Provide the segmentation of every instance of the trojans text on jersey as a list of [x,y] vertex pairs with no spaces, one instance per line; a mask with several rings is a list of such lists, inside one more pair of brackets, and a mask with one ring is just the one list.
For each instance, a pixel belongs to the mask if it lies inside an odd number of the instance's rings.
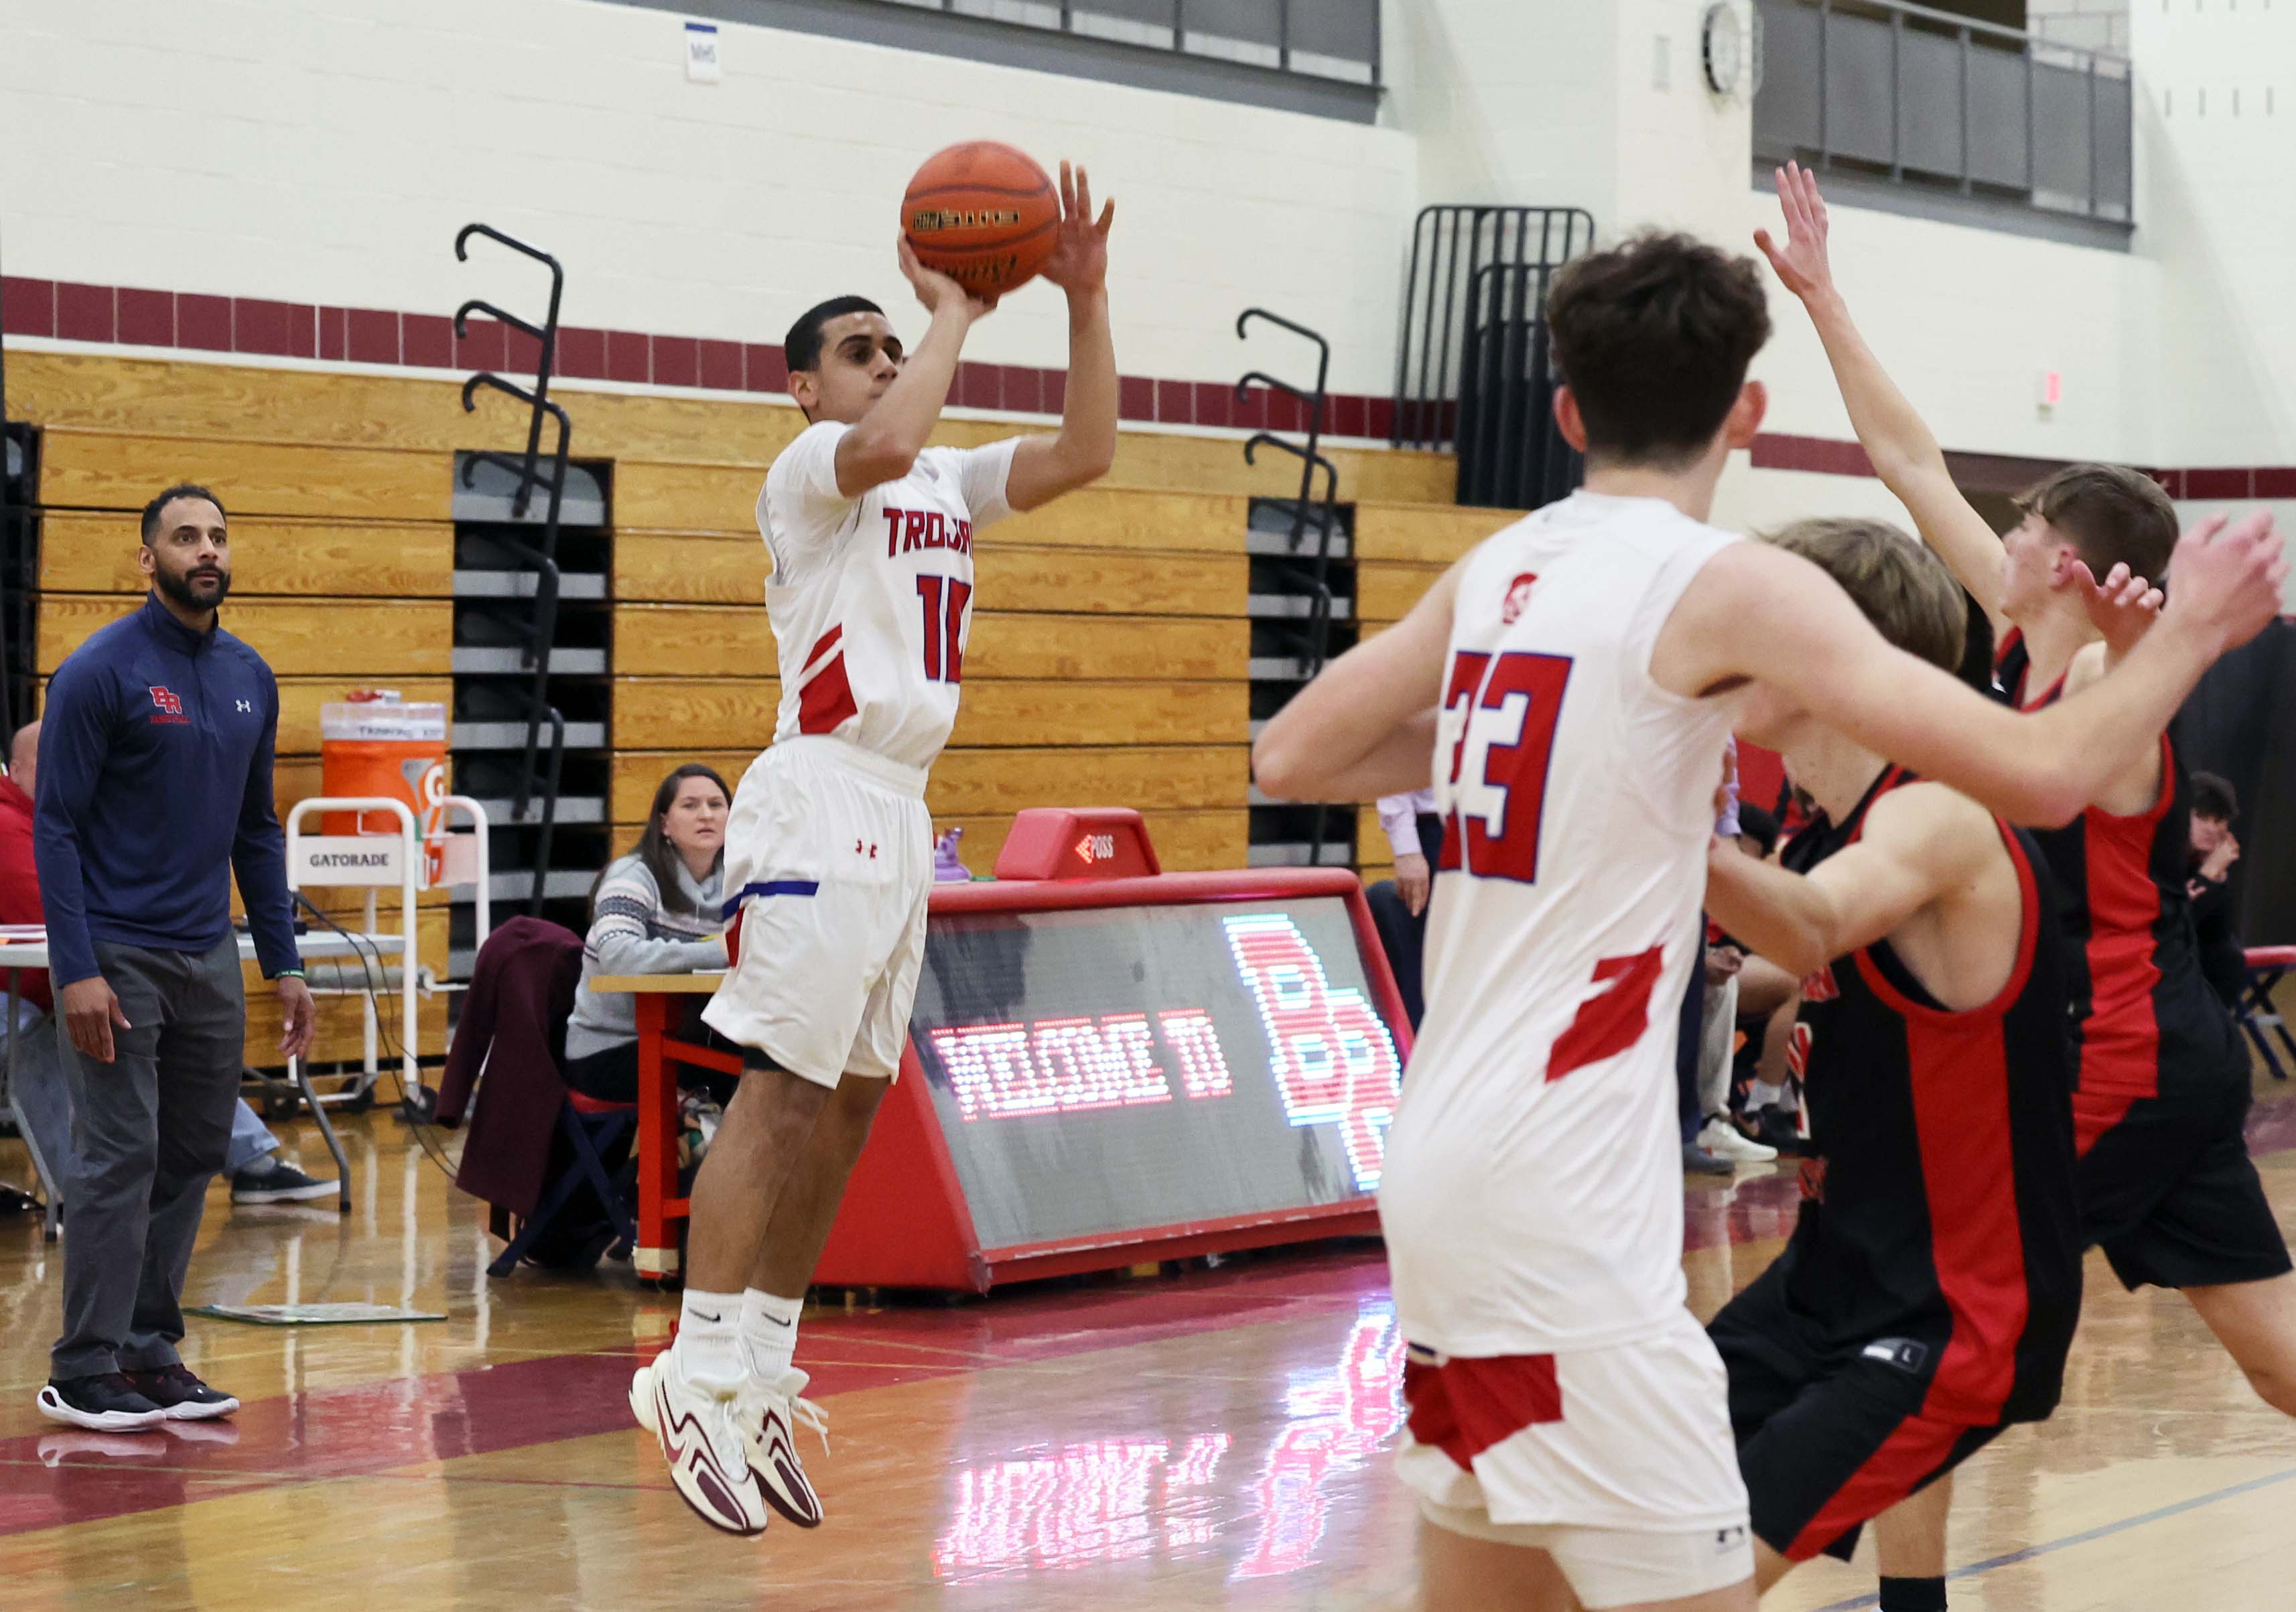
[[961,553],[969,552],[972,532],[972,521],[947,516],[942,511],[929,510],[904,510],[888,506],[880,511],[888,526],[888,557],[922,550],[950,550]]

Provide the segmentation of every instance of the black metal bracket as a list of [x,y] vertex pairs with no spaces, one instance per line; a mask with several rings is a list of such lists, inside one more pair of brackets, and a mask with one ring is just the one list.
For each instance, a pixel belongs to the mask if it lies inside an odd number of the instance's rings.
[[[1307,430],[1304,445],[1269,430],[1258,431],[1245,441],[1243,451],[1247,464],[1254,464],[1259,447],[1269,445],[1300,458],[1301,472],[1288,547],[1299,555],[1308,529],[1317,469],[1324,473],[1324,498],[1314,520],[1316,534],[1311,584],[1313,601],[1299,659],[1304,675],[1311,679],[1321,671],[1328,655],[1333,600],[1329,583],[1330,544],[1337,521],[1338,467],[1318,450],[1327,408],[1331,343],[1316,331],[1257,306],[1239,314],[1235,326],[1238,340],[1246,340],[1256,319],[1311,341],[1318,351],[1313,389],[1302,388],[1258,369],[1248,371],[1234,385],[1237,400],[1247,399],[1254,384],[1294,398],[1306,407]],[[1320,865],[1329,807],[1320,804],[1316,807],[1309,864]]]
[[[475,412],[479,389],[491,389],[529,406],[527,445],[522,456],[480,450],[464,457],[462,483],[471,488],[480,462],[507,471],[516,479],[511,508],[513,520],[526,520],[537,488],[546,495],[538,544],[504,538],[503,545],[537,574],[534,613],[524,634],[523,662],[534,674],[528,697],[527,732],[512,802],[512,822],[524,822],[540,784],[540,828],[529,911],[538,917],[545,899],[564,749],[565,718],[548,700],[548,683],[561,589],[556,553],[572,430],[565,409],[547,396],[555,360],[564,272],[555,257],[483,223],[472,222],[458,232],[454,244],[457,261],[467,261],[471,237],[481,235],[547,266],[552,279],[547,310],[539,326],[483,299],[470,299],[453,315],[456,337],[466,337],[469,315],[481,313],[531,338],[538,346],[536,378],[530,389],[487,370],[472,373],[462,386],[462,403],[466,413]],[[556,425],[554,446],[545,468],[542,454],[542,430],[545,416]],[[540,737],[545,724],[553,732],[545,769]]]

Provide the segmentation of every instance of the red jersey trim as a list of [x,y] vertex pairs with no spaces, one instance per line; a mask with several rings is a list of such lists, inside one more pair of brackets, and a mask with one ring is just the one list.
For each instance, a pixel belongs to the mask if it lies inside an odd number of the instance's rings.
[[830,734],[845,721],[857,716],[857,707],[851,691],[841,650],[832,657],[805,685],[800,694],[800,732],[805,734]]
[[1442,1360],[1439,1364],[1406,1359],[1403,1385],[1411,1436],[1419,1444],[1439,1450],[1464,1471],[1472,1471],[1475,1457],[1531,1426],[1560,1422],[1564,1419],[1555,1359],[1551,1354]]
[[[1997,818],[1994,822],[2017,872],[2021,901],[2020,940],[2012,973],[2003,989],[1980,1008],[1955,1011],[1915,1002],[1890,983],[1865,947],[1854,954],[1861,978],[1882,1002],[1903,1019],[1917,1144],[1927,1203],[1955,1202],[1967,1212],[1931,1219],[1931,1261],[1954,1326],[1923,1403],[1926,1415],[1980,1425],[1996,1419],[2014,1386],[2016,1349],[2030,1312],[2012,1134],[2005,1019],[2030,981],[2043,916],[2035,873],[2012,831]],[[1901,770],[1892,767],[1874,798],[1895,785]]]

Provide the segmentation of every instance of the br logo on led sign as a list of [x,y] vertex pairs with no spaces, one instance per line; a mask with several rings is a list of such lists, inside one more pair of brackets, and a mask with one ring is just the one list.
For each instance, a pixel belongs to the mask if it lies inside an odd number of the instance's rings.
[[1331,987],[1320,958],[1289,916],[1270,914],[1223,919],[1239,975],[1251,992],[1270,1042],[1270,1066],[1292,1127],[1338,1123],[1358,1191],[1375,1191],[1381,1176],[1385,1136],[1399,1094],[1400,1062],[1391,1034],[1357,989]]

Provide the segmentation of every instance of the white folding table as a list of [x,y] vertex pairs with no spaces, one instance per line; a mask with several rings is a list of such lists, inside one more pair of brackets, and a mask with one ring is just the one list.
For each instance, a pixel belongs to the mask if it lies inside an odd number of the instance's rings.
[[[0,943],[0,970],[6,974],[8,1038],[4,1061],[8,1107],[33,1164],[45,1203],[45,1232],[50,1241],[57,1236],[60,1199],[58,1183],[19,1107],[15,1082],[19,1035],[16,1031],[21,972],[46,970],[50,958],[45,938],[36,941],[11,937]],[[327,932],[299,933],[296,937],[298,953],[305,961],[360,957],[378,961],[398,957],[406,948],[402,935]],[[348,1158],[310,1083],[306,1060],[290,1060],[290,1070],[335,1161],[339,1174],[339,1207],[346,1214],[352,1207]],[[255,960],[253,937],[242,930],[235,933],[241,959]],[[372,1034],[366,1050],[366,1071],[371,1080],[378,1072]],[[316,991],[316,994],[352,994],[340,987]],[[386,980],[376,980],[373,988],[379,993],[388,988]]]

